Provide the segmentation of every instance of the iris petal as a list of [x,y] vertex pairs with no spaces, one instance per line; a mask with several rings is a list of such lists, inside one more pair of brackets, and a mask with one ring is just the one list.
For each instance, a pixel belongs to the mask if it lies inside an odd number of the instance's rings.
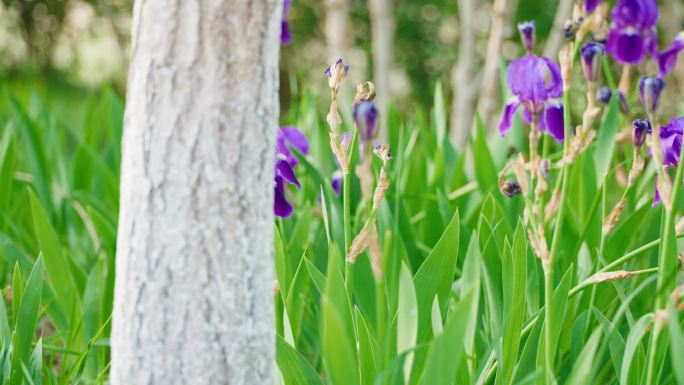
[[586,14],[592,13],[601,2],[603,0],[585,0],[584,4],[585,12]]
[[294,212],[293,207],[287,200],[285,196],[284,190],[276,187],[274,195],[274,214],[279,217],[285,218],[290,216]]
[[510,63],[507,72],[507,84],[512,93],[527,107],[533,110],[532,112],[540,112],[543,107],[543,103],[549,99],[562,96],[562,80],[560,69],[556,63],[547,58],[528,54]]
[[612,19],[613,23],[620,27],[633,26],[640,29],[644,29],[652,27],[656,24],[658,17],[658,8],[656,0],[618,0],[612,12]]
[[673,70],[677,63],[677,57],[679,53],[684,47],[684,37],[679,36],[675,39],[670,47],[662,52],[658,55],[659,73],[661,77],[666,75]]
[[501,121],[499,125],[499,130],[502,136],[504,136],[510,130],[512,126],[512,122],[520,102],[516,100],[506,104],[503,111]]
[[276,171],[278,176],[282,177],[283,180],[291,184],[295,185],[299,188],[301,188],[300,182],[297,179],[293,169],[291,165],[284,159],[277,158],[276,161]]
[[307,154],[309,149],[309,144],[308,140],[304,134],[296,127],[292,126],[285,126],[281,127],[281,131],[284,137],[290,145],[298,150],[301,154]]
[[617,61],[623,64],[638,64],[643,58],[645,54],[645,42],[639,31],[633,28],[629,28],[619,29],[615,28],[610,31],[608,38],[607,50],[612,54]]
[[564,138],[564,109],[562,104],[557,102],[548,102],[545,107],[542,119],[543,123],[543,129],[549,133],[556,141],[563,142]]

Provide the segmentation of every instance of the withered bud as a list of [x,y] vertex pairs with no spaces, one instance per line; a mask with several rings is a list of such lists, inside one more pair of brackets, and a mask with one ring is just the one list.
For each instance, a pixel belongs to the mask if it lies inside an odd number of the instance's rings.
[[374,148],[374,152],[383,162],[384,163],[392,159],[390,145],[388,144],[380,144],[382,145],[378,145]]
[[371,231],[368,227],[368,225],[365,225],[353,240],[347,255],[347,261],[354,264],[358,256],[369,246],[371,239]]
[[347,75],[349,71],[349,66],[344,64],[342,59],[340,58],[333,63],[325,70],[325,74],[328,79],[328,83],[330,88],[335,96],[339,88]]
[[677,223],[675,227],[676,233],[677,235],[682,234],[684,233],[684,217],[681,217]]
[[588,278],[588,282],[592,284],[596,284],[601,283],[608,282],[625,279],[641,274],[643,272],[637,271],[633,271],[619,270],[617,271],[612,271],[595,273],[595,274]]
[[356,93],[353,104],[355,105],[361,102],[373,101],[376,98],[375,85],[371,82],[358,83],[356,90]]
[[570,88],[573,64],[574,45],[571,41],[563,47],[559,53],[559,62],[561,69],[561,74],[563,82],[563,86],[564,92]]
[[576,18],[572,20],[566,20],[564,24],[563,29],[564,35],[567,40],[572,40],[575,36],[575,35],[579,30],[584,22],[584,18],[580,16],[580,17]]
[[605,219],[602,225],[602,231],[603,235],[608,235],[617,223],[622,212],[626,204],[626,200],[621,200],[612,210],[609,214]]
[[501,192],[506,196],[510,198],[511,198],[520,193],[521,192],[521,188],[518,182],[514,180],[512,181],[508,181],[504,183],[501,187]]
[[546,158],[545,158],[541,160],[540,170],[542,175],[544,179],[549,180],[550,176],[549,172],[551,167],[551,163],[550,159]]

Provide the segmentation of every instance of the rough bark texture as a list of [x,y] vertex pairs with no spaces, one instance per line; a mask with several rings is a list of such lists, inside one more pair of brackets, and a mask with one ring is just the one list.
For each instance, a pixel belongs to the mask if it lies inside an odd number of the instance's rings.
[[325,28],[325,32],[328,54],[329,64],[340,58],[345,58],[347,54],[348,42],[351,37],[349,30],[350,21],[349,20],[349,0],[325,0],[326,9]]
[[454,95],[451,109],[450,126],[450,137],[455,149],[462,150],[466,148],[468,137],[473,121],[476,96],[481,84],[475,77],[476,71],[475,33],[473,23],[475,16],[475,0],[458,0],[458,4],[460,31],[460,37],[458,59],[452,74],[452,88]]
[[493,7],[493,12],[487,46],[486,55],[480,92],[477,108],[485,124],[489,131],[494,131],[496,128],[496,122],[499,116],[500,96],[499,76],[500,66],[501,48],[505,37],[512,34],[512,25],[515,13],[518,4],[518,0],[494,0]]
[[273,289],[272,247],[274,138],[278,121],[278,64],[281,3],[275,0],[137,0],[134,7],[133,48],[128,85],[121,181],[121,198],[112,343],[111,383],[115,385],[224,384],[270,384],[274,382]]
[[369,9],[371,22],[372,36],[373,70],[373,82],[375,83],[377,96],[375,101],[381,115],[380,124],[380,130],[379,134],[382,141],[386,141],[388,136],[387,129],[387,105],[391,97],[390,76],[393,54],[394,24],[394,20],[392,12],[392,5],[390,0],[369,0]]

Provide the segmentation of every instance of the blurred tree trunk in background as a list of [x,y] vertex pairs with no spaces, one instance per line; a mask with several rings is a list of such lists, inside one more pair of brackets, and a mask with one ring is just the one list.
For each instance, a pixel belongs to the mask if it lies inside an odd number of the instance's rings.
[[386,143],[388,136],[387,127],[387,109],[388,103],[391,97],[390,76],[390,72],[393,65],[394,21],[392,5],[390,0],[368,0],[372,32],[373,74],[373,82],[375,83],[377,96],[376,103],[380,111],[381,116],[380,123],[380,140]]
[[115,302],[113,315],[111,383],[115,385],[224,384],[273,384],[274,336],[272,243],[274,142],[278,118],[278,66],[281,0],[190,1],[136,0],[134,8],[132,63],[130,67],[123,142],[120,212],[117,249]]
[[475,17],[475,0],[458,0],[458,10],[460,31],[459,36],[459,43],[458,60],[452,75],[452,82],[453,100],[451,109],[450,128],[450,137],[455,149],[462,150],[466,147],[471,126],[473,121],[476,96],[479,90],[480,80],[475,78],[476,70],[475,32],[473,24]]
[[477,104],[477,110],[482,118],[489,132],[496,130],[496,125],[499,115],[499,108],[502,103],[499,75],[501,60],[501,49],[505,36],[512,34],[515,15],[518,6],[519,0],[494,0],[492,18],[486,52],[486,55],[479,98]]
[[325,32],[328,55],[328,62],[331,63],[340,58],[346,58],[348,47],[348,42],[352,37],[350,31],[349,0],[325,0],[326,11],[325,22]]
[[565,38],[564,35],[564,25],[566,21],[572,18],[572,12],[573,0],[559,0],[557,5],[555,17],[547,40],[544,49],[543,55],[555,61],[558,61],[558,54]]

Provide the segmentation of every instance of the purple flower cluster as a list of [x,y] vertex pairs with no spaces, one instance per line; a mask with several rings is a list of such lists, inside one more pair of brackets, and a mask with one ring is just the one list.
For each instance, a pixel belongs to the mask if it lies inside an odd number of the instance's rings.
[[291,126],[285,127],[280,127],[278,131],[276,146],[276,155],[274,179],[275,190],[274,207],[274,214],[279,217],[289,217],[293,212],[293,206],[286,200],[285,188],[286,184],[292,184],[300,188],[301,186],[294,172],[294,168],[297,164],[298,160],[291,151],[290,146],[302,154],[307,154],[309,149],[309,143],[307,139],[298,128]]
[[[661,126],[660,133],[661,147],[663,155],[663,162],[664,168],[674,168],[679,165],[682,146],[682,136],[684,133],[684,117],[672,118],[667,126]],[[654,196],[653,207],[660,203],[660,198],[658,190],[656,185],[655,198]],[[635,130],[636,128],[636,121],[635,123]]]
[[659,62],[659,76],[663,77],[673,70],[676,64],[676,57],[684,47],[684,36],[680,35],[673,41],[670,47],[660,52],[655,28],[659,12],[656,0],[618,0],[612,12],[612,22],[608,37],[607,50],[619,63],[633,65],[637,64],[648,54]]
[[612,24],[608,35],[607,50],[619,63],[632,65],[637,64],[644,58],[646,52],[655,58],[659,55],[655,27],[658,17],[658,8],[656,0],[618,0],[612,12]]
[[522,117],[526,122],[531,123],[536,119],[539,124],[539,130],[548,132],[556,141],[564,141],[563,105],[553,100],[561,97],[563,93],[562,79],[559,66],[553,61],[545,57],[539,57],[532,53],[534,41],[534,23],[527,22],[519,24],[522,39],[528,52],[526,55],[510,63],[507,70],[506,82],[515,99],[506,104],[499,126],[499,130],[503,137],[511,128],[513,119],[520,104],[524,107]]

